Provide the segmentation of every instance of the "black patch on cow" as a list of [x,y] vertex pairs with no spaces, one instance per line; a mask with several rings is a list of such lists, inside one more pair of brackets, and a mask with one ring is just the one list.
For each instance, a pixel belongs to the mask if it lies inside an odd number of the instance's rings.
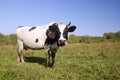
[[52,24],[54,25],[49,26],[48,30],[46,32],[47,37],[45,43],[45,44],[50,45],[48,44],[52,44],[57,41],[58,42],[59,37],[60,39],[60,31],[58,27],[58,24],[56,23]]
[[63,32],[63,36],[67,41],[68,37],[68,27],[66,27]]
[[17,26],[20,27],[24,27],[22,26]]
[[18,26],[18,28],[21,28],[25,26],[23,26]]
[[39,39],[38,38],[34,41],[37,43],[38,43]]
[[36,27],[32,27],[28,30],[30,31],[34,30]]

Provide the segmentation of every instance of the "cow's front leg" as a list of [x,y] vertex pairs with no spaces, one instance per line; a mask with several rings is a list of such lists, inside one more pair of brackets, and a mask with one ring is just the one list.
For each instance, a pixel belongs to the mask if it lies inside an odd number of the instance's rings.
[[54,66],[55,58],[55,53],[53,53],[51,54],[52,58],[52,68]]
[[49,66],[50,62],[50,52],[49,51],[45,53],[46,57],[46,62],[45,67],[47,68]]

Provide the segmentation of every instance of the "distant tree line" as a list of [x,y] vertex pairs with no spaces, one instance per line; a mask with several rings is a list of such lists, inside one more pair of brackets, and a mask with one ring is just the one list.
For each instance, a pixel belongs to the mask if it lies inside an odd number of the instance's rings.
[[16,45],[17,41],[17,39],[16,34],[13,34],[5,35],[1,33],[0,34],[0,45]]
[[103,37],[106,39],[110,40],[113,39],[120,39],[120,31],[119,31],[115,33],[109,32],[111,33],[104,33]]
[[[69,44],[78,43],[97,43],[105,41],[117,41],[115,40],[119,41],[120,39],[120,31],[113,33],[112,32],[108,33],[104,33],[102,37],[90,36],[76,36],[73,34],[70,35],[68,39]],[[13,34],[5,35],[1,33],[0,34],[0,45],[16,45],[17,43],[17,39],[16,34]]]
[[120,31],[113,33],[112,32],[108,33],[104,33],[103,36],[99,37],[95,36],[76,36],[72,34],[73,35],[70,35],[68,40],[70,44],[77,43],[97,43],[105,41],[116,41],[120,40]]

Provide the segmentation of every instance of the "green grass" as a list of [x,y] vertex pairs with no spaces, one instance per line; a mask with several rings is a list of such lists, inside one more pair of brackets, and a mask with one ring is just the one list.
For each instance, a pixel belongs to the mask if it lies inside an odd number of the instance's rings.
[[55,62],[55,66],[52,68],[48,68],[46,69],[44,65],[45,65],[45,57],[44,50],[35,50],[37,51],[30,50],[24,51],[24,58],[26,62],[23,64],[17,64],[17,47],[12,45],[0,46],[0,80],[119,80],[120,78],[120,42],[116,42],[112,43],[108,42],[107,43],[103,42],[104,43],[99,43],[83,44],[85,43],[77,44],[70,44],[63,47],[60,47],[56,55]]

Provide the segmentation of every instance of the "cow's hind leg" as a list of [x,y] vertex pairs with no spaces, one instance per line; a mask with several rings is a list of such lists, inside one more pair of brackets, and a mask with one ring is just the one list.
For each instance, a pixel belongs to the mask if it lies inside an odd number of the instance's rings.
[[23,47],[23,42],[22,41],[18,39],[18,63],[24,63],[23,54],[22,55]]

